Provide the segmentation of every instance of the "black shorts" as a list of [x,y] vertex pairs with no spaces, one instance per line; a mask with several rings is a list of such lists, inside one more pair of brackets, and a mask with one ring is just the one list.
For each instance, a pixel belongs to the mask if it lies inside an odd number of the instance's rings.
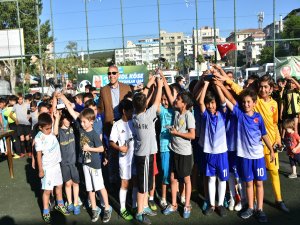
[[79,177],[79,173],[77,168],[76,165],[62,165],[61,163],[61,169],[63,180],[64,183],[70,180],[71,180],[75,183],[78,183],[78,185],[80,181]]
[[290,165],[293,166],[297,166],[297,162],[299,166],[300,164],[300,153],[298,154],[294,154],[294,155],[293,159],[292,157],[289,157]]
[[18,125],[17,126],[17,130],[18,136],[24,135],[25,136],[29,135],[30,133],[31,135],[31,125],[26,125],[20,124]]
[[172,164],[170,168],[172,173],[173,171],[175,179],[181,179],[183,178],[191,175],[193,166],[193,155],[182,155],[172,152],[171,153],[171,160]]
[[154,156],[153,154],[149,156],[134,156],[135,164],[136,168],[137,180],[138,192],[141,193],[146,193],[152,189],[153,187],[153,160]]

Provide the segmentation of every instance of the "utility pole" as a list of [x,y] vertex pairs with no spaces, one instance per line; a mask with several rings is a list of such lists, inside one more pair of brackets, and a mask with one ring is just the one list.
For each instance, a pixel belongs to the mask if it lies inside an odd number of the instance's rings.
[[200,64],[198,61],[197,63],[198,54],[199,56],[198,43],[199,39],[198,28],[198,0],[195,0],[195,5],[196,21],[196,42],[195,55],[195,59],[194,59],[196,63],[195,63],[197,66],[197,76],[199,81],[199,66],[201,66],[201,61]]
[[56,71],[57,73],[56,69],[57,71],[56,64],[56,58],[55,43],[54,27],[54,24],[53,11],[52,0],[50,0],[50,4],[51,18],[51,28],[53,40],[53,51],[54,67],[54,75],[56,83],[57,81],[57,74]]
[[[214,45],[216,48],[216,20],[215,5],[216,4],[215,0],[213,0],[213,21],[214,37]],[[217,61],[217,51],[215,48],[215,57],[214,62],[216,65]]]
[[[159,57],[161,57],[161,34],[160,19],[160,0],[157,0],[157,4],[158,18],[158,24],[159,38]],[[160,66],[160,61],[159,64]]]
[[38,36],[39,52],[39,59],[40,69],[40,73],[42,89],[42,93],[44,94],[44,80],[43,69],[42,60],[41,43],[41,38],[40,29],[39,12],[39,7],[38,3],[39,4],[38,0],[36,0],[36,6],[37,22]]
[[276,59],[276,45],[275,47],[276,41],[275,43],[276,35],[276,30],[275,32],[276,24],[276,17],[275,12],[276,6],[275,8],[276,2],[276,0],[273,0],[273,62],[274,74],[273,72],[274,76],[273,74],[275,81],[276,79],[276,65],[275,67]]
[[87,4],[87,0],[83,0],[85,1],[85,9],[86,25],[86,31],[87,45],[88,61],[88,67],[90,70],[90,61],[89,46],[89,37],[88,22],[88,15]]
[[123,11],[123,2],[124,1],[120,0],[120,5],[121,15],[122,31],[122,39],[123,55],[123,62],[125,66],[125,50],[124,35],[124,26]]
[[[235,46],[237,46],[237,42],[236,27],[236,0],[234,0],[234,36]],[[234,56],[235,60],[234,63],[235,67],[234,78],[237,79],[236,75],[237,67],[237,52],[238,54],[237,50],[238,52],[237,48],[234,52]]]

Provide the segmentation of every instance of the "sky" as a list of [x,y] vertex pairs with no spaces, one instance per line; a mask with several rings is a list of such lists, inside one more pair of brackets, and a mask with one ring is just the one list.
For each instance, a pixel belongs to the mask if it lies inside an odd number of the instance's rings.
[[[159,2],[160,18],[160,29],[169,32],[184,32],[185,35],[191,35],[193,27],[196,27],[196,0],[122,0],[123,8],[124,33],[125,41],[130,40],[136,41],[145,38],[158,37],[158,9],[157,2]],[[90,46],[90,51],[119,48],[122,48],[122,25],[120,0],[87,0],[88,21]],[[54,37],[55,35],[56,52],[64,52],[69,40],[78,42],[78,50],[86,51],[87,47],[86,37],[85,0],[52,0],[53,9]],[[257,14],[264,11],[264,16],[263,27],[273,22],[273,0],[236,0],[236,23],[237,29],[258,28],[258,23]],[[215,8],[216,16],[216,27],[220,29],[220,36],[226,38],[234,29],[234,0],[216,0]],[[213,27],[213,0],[198,0],[198,28],[205,26]],[[292,9],[300,8],[300,0],[275,0],[275,12],[276,20],[279,20],[281,14],[284,18]],[[42,22],[51,19],[50,0],[43,0],[43,9],[41,18]]]

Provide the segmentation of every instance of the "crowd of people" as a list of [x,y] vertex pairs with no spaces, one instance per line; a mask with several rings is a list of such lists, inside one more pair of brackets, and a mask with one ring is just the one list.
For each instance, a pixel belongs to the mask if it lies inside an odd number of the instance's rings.
[[[200,80],[192,81],[188,87],[177,83],[169,85],[162,72],[158,70],[156,75],[150,75],[148,83],[142,89],[136,90],[132,87],[118,81],[119,73],[117,66],[110,66],[107,74],[109,83],[98,91],[90,85],[86,85],[86,93],[80,93],[73,96],[57,90],[50,96],[43,96],[39,93],[23,96],[19,94],[0,99],[1,126],[15,131],[13,135],[13,150],[15,159],[27,156],[32,158],[32,166],[41,180],[42,200],[43,204],[42,215],[45,222],[51,223],[50,203],[54,195],[56,202],[55,209],[65,215],[81,213],[82,203],[91,211],[91,221],[96,223],[103,209],[103,222],[110,221],[112,210],[108,195],[117,188],[120,206],[119,215],[127,221],[134,219],[143,224],[151,224],[149,217],[157,215],[158,208],[155,201],[156,188],[161,193],[158,202],[164,216],[178,212],[178,203],[183,205],[183,218],[188,219],[191,214],[191,194],[195,189],[202,193],[204,197],[202,209],[205,216],[216,212],[222,217],[226,216],[228,210],[240,211],[240,218],[247,219],[254,215],[260,222],[268,222],[267,217],[263,210],[264,188],[263,183],[267,178],[267,170],[271,178],[276,206],[285,212],[289,212],[281,196],[278,152],[286,150],[290,160],[291,170],[290,178],[297,178],[296,166],[300,161],[300,138],[298,134],[298,128],[300,108],[300,85],[294,77],[279,78],[276,83],[270,75],[249,77],[243,88],[234,81],[232,72],[224,72],[219,65],[212,65],[210,69],[204,72]],[[0,146],[3,155],[5,152],[5,144],[2,139]],[[131,200],[127,202],[127,193],[131,193]],[[106,189],[105,185],[110,185],[110,190]],[[171,191],[168,199],[168,187]]]

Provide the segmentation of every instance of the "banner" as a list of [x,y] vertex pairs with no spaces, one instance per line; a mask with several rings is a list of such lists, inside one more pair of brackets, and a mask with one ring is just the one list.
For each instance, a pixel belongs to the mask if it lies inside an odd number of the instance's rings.
[[[77,81],[78,79],[78,89],[81,93],[85,91],[84,87],[86,86],[84,85],[90,84],[98,89],[108,84],[109,82],[107,73],[108,71],[108,67],[101,67],[97,68],[92,68],[85,74],[78,74]],[[148,73],[147,66],[143,65],[139,66],[126,66],[118,67],[120,75],[119,76],[119,81],[126,84],[134,86],[141,84],[148,80]]]
[[277,77],[281,77],[294,76],[298,79],[300,79],[300,56],[288,56],[290,57],[276,58],[276,71]]

